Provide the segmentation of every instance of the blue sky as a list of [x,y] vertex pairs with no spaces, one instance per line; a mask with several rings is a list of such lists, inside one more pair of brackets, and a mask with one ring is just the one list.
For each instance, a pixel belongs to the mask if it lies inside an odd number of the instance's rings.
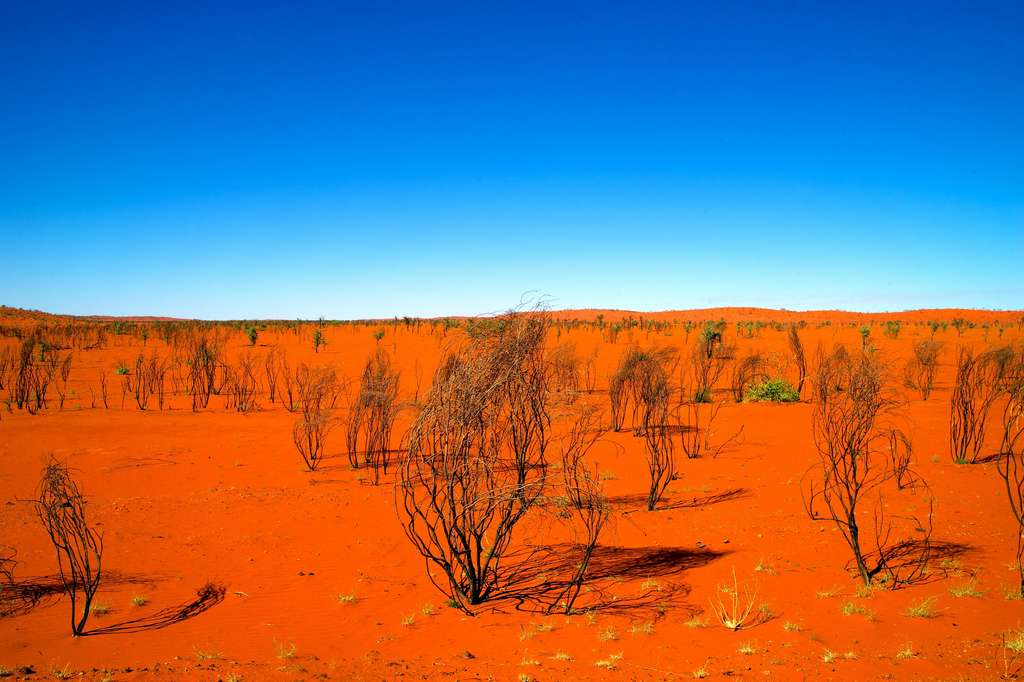
[[66,313],[149,314],[215,318],[476,314],[506,308],[534,289],[550,296],[557,307],[606,307],[652,310],[730,305],[877,310],[955,306],[1024,308],[1024,5],[1020,3],[602,3],[588,3],[326,3],[298,9],[281,4],[5,4],[0,11],[0,232],[3,236],[0,303]]

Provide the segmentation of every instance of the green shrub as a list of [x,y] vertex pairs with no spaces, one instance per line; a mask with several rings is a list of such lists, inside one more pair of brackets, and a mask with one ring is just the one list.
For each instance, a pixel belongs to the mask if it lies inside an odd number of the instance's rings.
[[754,383],[747,387],[744,397],[744,402],[798,402],[801,396],[790,383],[782,378],[772,378],[759,383]]

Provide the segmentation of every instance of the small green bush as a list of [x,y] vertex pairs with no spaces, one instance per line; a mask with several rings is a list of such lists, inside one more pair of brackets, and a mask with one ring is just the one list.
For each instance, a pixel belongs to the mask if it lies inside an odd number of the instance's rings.
[[747,387],[744,397],[745,402],[798,402],[801,396],[790,383],[782,378],[772,378],[759,383],[754,383]]

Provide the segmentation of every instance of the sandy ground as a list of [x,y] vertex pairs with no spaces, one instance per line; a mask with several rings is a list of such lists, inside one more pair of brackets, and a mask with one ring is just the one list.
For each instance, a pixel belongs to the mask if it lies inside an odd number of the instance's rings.
[[[935,538],[954,548],[930,581],[904,589],[861,594],[845,568],[849,550],[833,527],[807,519],[800,496],[800,476],[817,459],[811,437],[811,404],[735,404],[727,398],[715,425],[716,439],[744,430],[718,457],[683,461],[663,511],[647,512],[642,503],[647,474],[642,441],[627,433],[610,433],[593,449],[616,512],[591,569],[604,588],[622,598],[623,607],[570,616],[537,614],[508,601],[489,604],[472,618],[450,607],[428,579],[423,561],[403,534],[396,514],[392,475],[379,487],[347,465],[341,430],[333,432],[327,463],[315,474],[305,471],[291,441],[292,414],[262,396],[259,411],[247,415],[225,410],[222,397],[214,396],[208,409],[193,414],[187,396],[170,397],[170,409],[139,411],[111,376],[110,409],[90,405],[100,375],[143,350],[139,339],[112,335],[106,348],[75,352],[71,396],[63,408],[34,415],[3,411],[0,423],[0,543],[17,548],[17,584],[40,587],[35,601],[0,621],[0,666],[11,672],[30,665],[39,676],[67,674],[97,679],[493,679],[497,680],[690,679],[703,667],[710,678],[781,679],[996,679],[1004,672],[999,635],[1024,622],[1024,602],[1005,599],[1004,589],[1013,585],[1014,524],[994,464],[956,465],[948,457],[949,399],[955,348],[1020,341],[1019,314],[923,311],[889,316],[907,321],[896,339],[885,337],[877,315],[734,311],[650,314],[644,319],[677,320],[727,317],[727,340],[740,348],[785,354],[785,333],[766,326],[753,338],[737,338],[735,320],[806,320],[802,335],[809,357],[818,343],[860,345],[857,324],[874,319],[871,338],[897,374],[914,341],[932,334],[923,321],[961,316],[978,324],[960,335],[951,327],[934,335],[945,344],[936,390],[927,403],[907,391],[901,412],[912,433],[917,468],[930,483],[935,499]],[[54,586],[56,558],[30,504],[44,459],[51,452],[74,467],[89,499],[89,513],[105,534],[104,579],[99,600],[109,611],[90,620],[91,635],[75,639],[70,635],[68,602]],[[425,392],[444,345],[459,337],[458,330],[365,325],[327,327],[327,346],[314,355],[308,326],[299,333],[264,331],[252,352],[264,353],[272,343],[286,349],[290,361],[330,364],[354,378],[378,343],[392,353],[402,373],[402,397]],[[696,339],[679,325],[665,331],[626,330],[609,344],[607,332],[588,327],[552,332],[551,344],[572,340],[583,356],[597,350],[598,391],[581,399],[607,408],[606,376],[629,343],[686,347]],[[732,632],[715,623],[708,605],[733,572],[756,589],[772,615],[756,628]],[[178,613],[208,580],[226,585],[224,600],[185,618]],[[910,618],[907,608],[935,597],[933,618]],[[585,310],[573,317],[613,322],[626,314]],[[250,351],[242,333],[229,341],[228,356]],[[974,580],[977,595],[956,597],[950,591]],[[981,324],[998,318],[1006,329],[1001,336]],[[655,595],[632,607],[628,596]],[[144,350],[166,350],[152,337]],[[994,428],[989,451],[999,444]]]

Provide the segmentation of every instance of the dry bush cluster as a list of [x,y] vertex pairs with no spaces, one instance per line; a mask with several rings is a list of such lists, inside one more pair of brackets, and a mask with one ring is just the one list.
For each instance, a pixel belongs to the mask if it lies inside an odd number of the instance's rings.
[[[924,479],[911,469],[909,439],[892,422],[898,404],[885,385],[884,369],[877,357],[869,352],[849,353],[840,347],[820,361],[814,380],[816,399],[812,421],[814,441],[820,461],[805,474],[803,486],[805,508],[811,519],[834,524],[849,547],[855,572],[866,586],[883,580],[893,586],[913,582],[922,578],[931,557],[932,498]],[[907,506],[899,516],[887,511],[896,499]]]
[[399,385],[399,372],[394,369],[389,355],[379,347],[366,362],[355,399],[349,409],[346,436],[349,463],[354,469],[364,465],[372,469],[375,483],[379,483],[381,475],[387,473],[390,460],[392,433],[396,416],[400,408],[398,399]]
[[300,415],[293,427],[293,441],[297,450],[310,471],[316,471],[324,458],[327,437],[336,425],[337,421],[334,415],[334,407],[340,389],[335,372],[331,367],[310,367],[301,363],[295,370],[295,386]]
[[546,402],[547,378],[543,348],[545,321],[536,315],[513,314],[495,320],[463,347],[449,353],[441,362],[426,400],[408,435],[408,454],[399,473],[398,500],[405,533],[418,551],[445,576],[440,582],[430,574],[433,583],[466,610],[493,597],[501,588],[509,566],[505,562],[518,525],[544,494],[548,472],[547,451],[550,423]]
[[913,346],[913,355],[907,362],[904,372],[904,382],[907,387],[919,392],[922,400],[927,401],[932,393],[934,382],[938,367],[942,344],[936,341],[928,339],[915,342]]
[[950,451],[952,459],[958,463],[976,463],[981,455],[986,439],[988,418],[993,407],[999,398],[1007,395],[1024,381],[1024,353],[1007,346],[976,353],[965,346],[959,351],[954,384],[950,404]]
[[1017,526],[1016,538],[1015,561],[1019,579],[1018,594],[1024,598],[1024,535],[1024,385],[1017,385],[1012,392],[1004,409],[1002,422],[1003,433],[1000,451],[1001,455],[997,461],[997,470],[1004,483],[1012,516]]

